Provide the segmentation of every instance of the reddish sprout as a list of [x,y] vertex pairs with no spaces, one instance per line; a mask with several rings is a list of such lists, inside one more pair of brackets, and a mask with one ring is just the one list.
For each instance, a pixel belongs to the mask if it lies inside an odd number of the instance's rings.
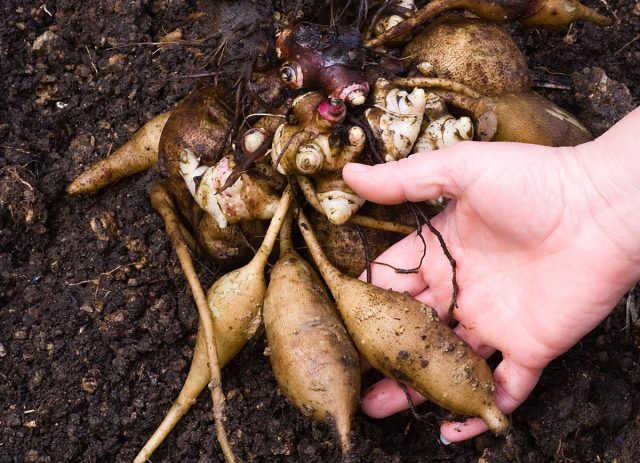
[[333,97],[326,100],[322,101],[318,107],[318,113],[324,118],[331,122],[339,123],[343,121],[346,115],[346,108],[342,100],[338,98]]
[[357,29],[344,26],[331,27],[305,23],[285,28],[278,36],[276,43],[276,53],[285,62],[280,70],[281,79],[289,88],[321,89],[327,96],[340,98],[353,106],[361,105],[365,101],[369,86],[363,75],[362,68],[364,62],[361,50],[361,36]]

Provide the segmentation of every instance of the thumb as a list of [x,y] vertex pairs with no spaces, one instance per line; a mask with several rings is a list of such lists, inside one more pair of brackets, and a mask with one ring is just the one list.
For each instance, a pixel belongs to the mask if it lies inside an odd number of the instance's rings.
[[474,178],[470,173],[474,164],[467,162],[472,156],[466,156],[473,151],[472,145],[481,143],[477,142],[461,142],[449,148],[430,152],[417,153],[401,160],[370,166],[362,164],[348,163],[343,170],[343,177],[350,187],[359,195],[373,202],[381,204],[396,204],[407,201],[415,202],[433,199],[443,196],[454,199],[459,197],[464,189],[466,179]]

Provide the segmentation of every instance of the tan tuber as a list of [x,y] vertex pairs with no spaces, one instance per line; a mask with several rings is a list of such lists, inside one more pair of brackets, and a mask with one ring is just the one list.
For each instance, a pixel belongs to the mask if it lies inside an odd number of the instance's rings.
[[66,192],[72,195],[93,193],[108,185],[128,176],[148,169],[158,162],[158,153],[161,134],[172,112],[168,111],[161,114],[148,121],[144,126],[135,133],[131,140],[105,158],[92,165],[75,178],[67,187]]
[[[213,334],[218,362],[220,368],[227,364],[259,331],[262,323],[261,314],[266,288],[264,269],[268,258],[275,244],[281,226],[285,218],[292,200],[291,188],[287,188],[283,194],[276,211],[267,231],[263,242],[253,258],[248,264],[221,277],[211,286],[206,295],[206,306],[213,321]],[[163,421],[145,445],[136,458],[135,463],[145,463],[155,450],[193,404],[210,379],[207,358],[206,338],[200,322],[194,355],[188,376],[178,397]]]
[[272,370],[284,395],[303,413],[318,421],[330,423],[337,430],[343,454],[347,454],[351,447],[351,421],[357,407],[360,389],[360,365],[359,356],[330,299],[320,278],[309,264],[294,250],[290,235],[291,221],[287,227],[283,227],[280,236],[281,257],[272,269],[264,304],[263,314]]
[[428,63],[434,76],[449,79],[467,85],[482,94],[487,95],[528,91],[530,86],[529,75],[526,59],[507,31],[499,25],[485,20],[469,18],[455,15],[442,18],[431,24],[408,43],[403,50],[403,57],[422,68]]
[[442,407],[457,413],[481,417],[493,432],[499,434],[505,433],[509,425],[508,419],[496,405],[491,371],[484,359],[479,356],[445,324],[441,322],[435,310],[418,301],[407,294],[384,289],[342,274],[328,261],[321,248],[306,217],[301,212],[298,224],[301,232],[319,270],[334,297],[337,307],[358,350],[373,366],[385,375],[411,387]]
[[425,5],[415,14],[406,20],[389,29],[379,36],[365,42],[366,47],[377,47],[409,32],[415,27],[444,12],[456,9],[463,9],[481,18],[494,21],[501,21],[516,20],[528,26],[540,26],[550,28],[564,27],[575,21],[582,20],[590,21],[600,26],[608,26],[612,24],[610,19],[585,6],[578,0],[433,0]]

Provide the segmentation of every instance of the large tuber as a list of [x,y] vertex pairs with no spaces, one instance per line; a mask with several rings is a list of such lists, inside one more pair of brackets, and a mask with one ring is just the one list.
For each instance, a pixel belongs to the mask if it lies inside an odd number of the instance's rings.
[[467,85],[480,93],[487,95],[528,91],[530,86],[529,75],[526,59],[507,31],[499,25],[485,20],[462,17],[457,15],[444,17],[431,24],[410,41],[403,50],[403,57],[411,60],[420,70],[427,63],[435,76],[452,80]]
[[482,418],[493,432],[500,434],[505,433],[509,425],[508,419],[496,404],[494,394],[495,387],[490,369],[485,360],[478,355],[445,324],[441,322],[435,310],[418,301],[407,294],[384,289],[342,274],[328,261],[321,248],[306,217],[301,212],[298,224],[301,232],[319,270],[334,297],[345,324],[360,353],[377,369],[387,376],[395,379],[413,388],[437,404],[454,412]]

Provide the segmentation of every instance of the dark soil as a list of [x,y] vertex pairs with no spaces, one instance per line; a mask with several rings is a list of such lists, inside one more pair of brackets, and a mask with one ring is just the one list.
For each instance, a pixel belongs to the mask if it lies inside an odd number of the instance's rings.
[[[272,2],[241,1],[238,8],[224,2],[185,0],[49,0],[44,2],[3,1],[0,9],[0,256],[0,462],[84,462],[131,461],[177,395],[188,368],[198,319],[195,307],[162,223],[148,202],[149,186],[161,176],[157,169],[134,176],[89,197],[68,197],[63,189],[84,168],[125,142],[146,120],[171,106],[203,80],[192,76],[212,70],[207,61],[219,40],[218,28],[245,21],[259,24],[270,16]],[[484,435],[470,442],[444,447],[438,441],[438,424],[446,412],[427,404],[417,409],[427,420],[423,422],[406,412],[385,420],[372,420],[359,413],[354,422],[354,439],[359,460],[373,462],[481,461],[486,462],[640,462],[640,329],[632,328],[625,342],[625,306],[623,300],[610,317],[568,353],[550,364],[529,400],[513,416],[513,429],[505,439]],[[559,75],[572,86],[569,90],[541,90],[544,94],[577,115],[598,135],[640,102],[640,4],[633,0],[589,0],[587,4],[616,19],[613,26],[605,30],[583,22],[566,30],[550,32],[509,26],[528,58],[530,67],[540,74]],[[248,346],[224,371],[224,386],[228,399],[230,437],[238,454],[246,461],[327,462],[340,461],[334,437],[327,426],[315,424],[292,408],[278,392],[260,339]],[[204,394],[155,455],[153,461],[178,462],[222,461],[213,432],[209,396]],[[176,45],[160,48],[154,42],[180,26],[185,40],[205,39],[204,46]],[[227,55],[238,59],[226,63],[227,78],[243,69],[242,44],[236,44]],[[303,2],[307,19],[326,16],[328,1]],[[214,268],[198,263],[205,285],[212,283]],[[289,11],[296,2],[274,1],[276,7]],[[202,10],[209,15],[191,22],[188,16]],[[43,44],[35,51],[32,44],[49,30]]]

